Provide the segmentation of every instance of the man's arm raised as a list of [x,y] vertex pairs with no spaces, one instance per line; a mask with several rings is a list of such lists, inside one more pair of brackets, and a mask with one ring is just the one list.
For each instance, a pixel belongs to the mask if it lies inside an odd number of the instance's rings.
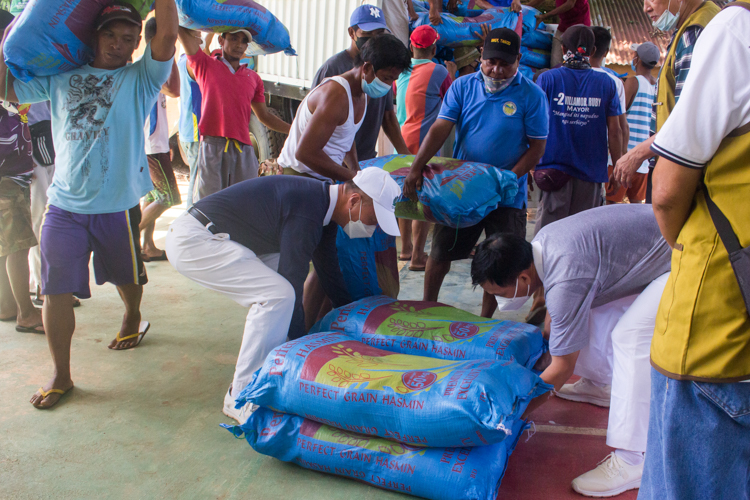
[[10,32],[14,25],[17,18],[16,17],[5,29],[2,40],[0,43],[0,99],[12,102],[19,102],[15,92],[13,83],[14,85],[15,78],[9,70],[4,60],[4,53],[5,43]]
[[166,61],[174,57],[175,49],[175,45],[178,35],[179,22],[178,21],[178,12],[174,0],[155,0],[155,15],[157,27],[156,33],[151,42],[151,54],[153,59],[157,61]]

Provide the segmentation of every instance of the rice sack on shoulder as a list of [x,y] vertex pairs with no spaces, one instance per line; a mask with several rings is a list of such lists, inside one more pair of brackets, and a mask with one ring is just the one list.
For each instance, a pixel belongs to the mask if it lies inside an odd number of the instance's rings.
[[477,446],[499,442],[511,433],[512,424],[520,418],[531,399],[552,388],[531,371],[512,361],[452,361],[394,353],[374,348],[340,334],[322,333],[307,336],[284,344],[270,353],[263,366],[237,398],[238,407],[250,402],[282,412],[296,414],[342,429],[404,442],[432,446]]
[[347,477],[382,488],[436,500],[494,500],[498,487],[506,469],[509,457],[527,424],[519,419],[512,428],[512,435],[500,443],[480,447],[428,448],[418,445],[402,443],[346,431],[297,416],[260,408],[241,426],[224,426],[237,436],[244,434],[251,447],[257,452],[316,471]]

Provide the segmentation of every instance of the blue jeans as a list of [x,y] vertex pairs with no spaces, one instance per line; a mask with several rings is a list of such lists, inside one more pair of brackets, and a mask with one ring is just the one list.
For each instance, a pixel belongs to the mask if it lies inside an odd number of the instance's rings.
[[676,380],[668,378],[652,368],[648,441],[643,475],[638,500],[690,500],[694,499],[737,500],[750,499],[750,383],[735,383],[719,384]]
[[197,162],[200,142],[181,142],[181,145],[189,166],[189,184],[187,196],[186,208],[190,208],[193,204],[193,193],[197,167]]

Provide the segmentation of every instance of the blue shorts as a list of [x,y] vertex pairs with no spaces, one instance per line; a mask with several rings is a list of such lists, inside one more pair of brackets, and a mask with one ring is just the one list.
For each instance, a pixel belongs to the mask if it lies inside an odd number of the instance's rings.
[[105,214],[77,214],[49,205],[43,219],[40,241],[41,249],[41,295],[54,295],[71,293],[80,298],[90,298],[89,275],[89,263],[92,252],[96,283],[100,285],[109,282],[117,286],[132,284],[145,285],[148,280],[141,256],[139,223],[141,219],[140,206],[135,207],[127,211]]

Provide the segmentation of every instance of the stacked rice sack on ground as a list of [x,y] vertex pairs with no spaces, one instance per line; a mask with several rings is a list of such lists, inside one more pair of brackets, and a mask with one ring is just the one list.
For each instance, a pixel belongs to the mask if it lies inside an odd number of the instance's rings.
[[[505,358],[492,351],[488,359],[461,360],[443,359],[436,352],[425,350],[418,356],[382,350],[342,334],[328,332],[312,334],[281,346],[271,353],[252,381],[238,396],[238,406],[250,402],[261,406],[244,425],[227,428],[237,436],[245,435],[249,443],[256,451],[315,470],[353,478],[380,487],[432,499],[494,499],[510,455],[527,424],[521,417],[531,399],[552,389],[533,372],[509,358],[538,357],[526,353],[540,349],[531,332],[523,331],[516,342],[507,341]],[[471,319],[467,314],[440,304],[427,303],[422,306],[411,306],[416,314],[433,309],[452,309],[454,315],[463,319]],[[375,306],[375,298],[357,304]],[[471,324],[467,323],[460,329],[471,334]],[[391,299],[380,297],[376,299],[382,306]],[[464,335],[454,327],[459,339]]]
[[481,359],[514,361],[528,368],[533,367],[548,347],[539,328],[529,324],[483,318],[462,310],[437,302],[397,300],[384,296],[366,298],[331,311],[311,329],[311,333],[326,332],[340,332],[367,345],[394,352],[454,360]]
[[287,28],[267,9],[253,0],[233,0],[229,2],[221,0],[175,0],[178,8],[180,25],[187,28],[204,31],[211,31],[219,33],[233,31],[241,28],[246,29],[254,36],[245,55],[271,54],[283,51],[288,55],[296,55],[291,43]]

